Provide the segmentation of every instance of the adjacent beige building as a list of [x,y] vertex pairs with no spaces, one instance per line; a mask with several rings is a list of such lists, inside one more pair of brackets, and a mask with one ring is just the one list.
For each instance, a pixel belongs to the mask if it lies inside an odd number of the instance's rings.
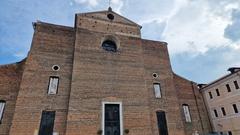
[[220,133],[218,134],[236,135],[240,135],[240,87],[239,89],[240,83],[240,68],[229,68],[230,74],[228,74],[206,85],[203,85],[200,90],[201,91],[205,101],[209,116],[211,121],[212,127],[214,131]]

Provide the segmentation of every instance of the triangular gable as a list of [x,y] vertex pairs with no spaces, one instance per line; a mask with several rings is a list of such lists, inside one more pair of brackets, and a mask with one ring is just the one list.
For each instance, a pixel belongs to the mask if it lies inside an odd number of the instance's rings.
[[111,10],[106,10],[102,11],[92,12],[84,13],[80,13],[76,15],[90,17],[97,19],[109,21],[111,21],[107,16],[108,14],[112,14],[114,17],[114,19],[112,21],[116,23],[120,23],[129,25],[136,26],[140,28],[141,28],[143,27],[138,24],[126,18]]

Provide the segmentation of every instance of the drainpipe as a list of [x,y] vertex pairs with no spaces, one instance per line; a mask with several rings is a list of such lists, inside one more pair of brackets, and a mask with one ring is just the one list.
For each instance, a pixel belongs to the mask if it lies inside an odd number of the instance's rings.
[[202,120],[199,109],[199,105],[198,104],[196,95],[194,86],[192,80],[191,82],[192,90],[193,92],[196,104],[199,117],[201,125],[202,133],[204,133],[204,130]]

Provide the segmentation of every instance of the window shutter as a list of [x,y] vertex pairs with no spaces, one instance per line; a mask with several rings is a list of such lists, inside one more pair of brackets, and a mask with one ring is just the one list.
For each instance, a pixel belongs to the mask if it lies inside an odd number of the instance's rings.
[[48,94],[57,94],[58,85],[59,79],[58,77],[50,77],[49,87],[48,92]]
[[161,89],[160,84],[156,83],[155,85],[154,83],[154,89],[156,99],[157,98],[161,98]]
[[185,117],[186,122],[191,122],[191,118],[189,110],[189,106],[187,105],[183,105],[183,109]]
[[3,114],[5,106],[5,103],[6,102],[2,101],[0,103],[0,122],[2,120],[3,116]]

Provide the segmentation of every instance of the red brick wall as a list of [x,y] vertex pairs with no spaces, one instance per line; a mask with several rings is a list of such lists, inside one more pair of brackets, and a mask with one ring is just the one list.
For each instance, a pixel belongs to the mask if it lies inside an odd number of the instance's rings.
[[[156,42],[125,36],[113,35],[120,40],[119,50],[115,53],[111,53],[106,51],[101,48],[101,43],[106,35],[97,32],[93,32],[82,29],[78,29],[76,38],[75,47],[72,87],[71,91],[67,127],[67,135],[86,135],[84,134],[92,135],[96,134],[99,129],[102,129],[102,101],[115,102],[122,102],[123,106],[124,129],[129,129],[132,135],[159,135],[158,131],[156,117],[156,111],[161,110],[166,111],[169,133],[170,135],[172,134],[183,135],[184,133],[178,102],[177,96],[173,82],[173,77],[166,44],[162,42]],[[162,84],[163,95],[163,99],[155,99],[153,91],[153,83],[157,81]],[[159,78],[154,80],[151,75],[155,72],[159,74]]]
[[[152,127],[153,133],[154,135],[158,135],[157,119],[156,115],[156,111],[160,110],[165,111],[166,115],[169,132],[170,135],[179,135],[184,134],[184,132],[181,119],[180,118],[180,112],[178,104],[178,100],[174,85],[173,84],[173,76],[171,67],[167,48],[167,44],[163,42],[159,42],[147,40],[142,40],[143,46],[143,56],[144,62],[145,74],[144,76],[147,89],[149,93],[149,104],[151,112]],[[162,98],[159,99],[155,98],[155,96],[153,88],[153,83],[160,83],[161,86]],[[152,74],[156,73],[160,76],[157,78],[153,78]]]
[[[97,12],[91,13],[81,14],[77,14],[76,19],[76,27],[84,29],[87,29],[91,31],[103,32],[105,34],[117,33],[119,35],[126,35],[136,37],[141,37],[141,35],[140,26],[130,21],[123,17],[112,12],[104,11],[106,12],[101,12],[95,13]],[[107,18],[107,14],[110,13],[113,15],[114,15],[114,20],[111,20],[111,21]]]
[[[72,28],[48,24],[38,22],[35,25],[35,31],[32,43],[32,47],[28,56],[21,84],[17,101],[16,106],[12,127],[10,133],[12,135],[32,135],[38,131],[40,123],[41,118],[41,114],[43,110],[55,110],[56,112],[55,123],[54,128],[54,132],[57,132],[61,135],[65,133],[68,104],[68,101],[70,90],[72,67],[72,63],[74,46],[74,29]],[[58,91],[57,95],[47,95],[49,78],[51,76],[59,76],[60,80]],[[53,71],[52,66],[56,64],[60,66],[60,71]]]
[[67,135],[96,135],[98,130],[102,129],[102,102],[122,102],[123,108],[123,113],[124,129],[129,129],[131,135],[152,135],[151,126],[149,106],[148,93],[145,83],[144,76],[143,56],[141,43],[141,39],[115,35],[118,40],[119,38],[120,44],[117,53],[106,52],[101,46],[102,39],[105,37],[105,34],[90,31],[82,29],[78,29],[76,36],[74,62],[72,83],[67,126]]
[[12,121],[14,113],[17,95],[18,95],[19,87],[22,75],[23,68],[24,64],[24,60],[23,62],[9,65],[6,65],[0,66],[0,100],[5,100],[6,102],[2,120],[0,126],[0,135],[8,135]]
[[[101,20],[92,26],[94,16],[89,20],[89,16],[76,18],[76,27],[74,28],[43,23],[39,22],[34,24],[35,30],[31,49],[27,58],[17,99],[15,111],[10,132],[11,135],[32,135],[38,133],[41,117],[42,110],[52,110],[56,111],[54,131],[62,135],[96,135],[98,130],[102,130],[102,102],[121,102],[123,106],[123,129],[129,129],[131,135],[159,135],[158,131],[157,122],[156,111],[165,111],[168,127],[169,135],[190,135],[194,130],[203,131],[208,131],[210,127],[208,121],[202,98],[195,85],[193,90],[191,82],[173,74],[171,67],[166,43],[141,39],[136,37],[136,35],[140,36],[139,27],[134,25],[126,26],[120,23],[118,24]],[[101,44],[105,38],[113,35],[118,45],[118,49],[116,53],[106,51],[102,48]],[[47,95],[49,76],[59,76],[60,81],[57,95]],[[184,103],[189,104],[192,117],[192,124],[185,124],[181,105]],[[153,89],[153,83],[161,83],[162,98],[156,100]],[[7,78],[2,84],[6,85],[5,92],[9,89],[18,88],[19,84],[11,87],[6,84]],[[52,65],[60,65],[60,71],[52,71]],[[11,75],[16,72],[15,68],[9,70]],[[156,73],[160,76],[154,79],[152,73]],[[120,22],[125,23],[124,20],[119,19]],[[15,102],[11,109],[14,110]],[[15,89],[15,95],[19,89]],[[99,27],[94,26],[100,23]],[[127,29],[122,30],[123,26]],[[9,124],[11,121],[6,120]]]
[[[184,126],[186,134],[187,135],[192,135],[193,132],[198,131],[201,133],[207,133],[211,131],[211,127],[209,121],[207,111],[205,107],[203,99],[201,94],[199,91],[196,83],[192,82],[181,77],[175,74],[174,75],[174,79],[176,90],[178,94],[179,101],[179,105],[181,109],[181,115],[182,119],[184,122]],[[190,123],[185,122],[185,119],[182,107],[182,104],[187,104],[189,105],[190,113],[192,120],[192,122]]]

